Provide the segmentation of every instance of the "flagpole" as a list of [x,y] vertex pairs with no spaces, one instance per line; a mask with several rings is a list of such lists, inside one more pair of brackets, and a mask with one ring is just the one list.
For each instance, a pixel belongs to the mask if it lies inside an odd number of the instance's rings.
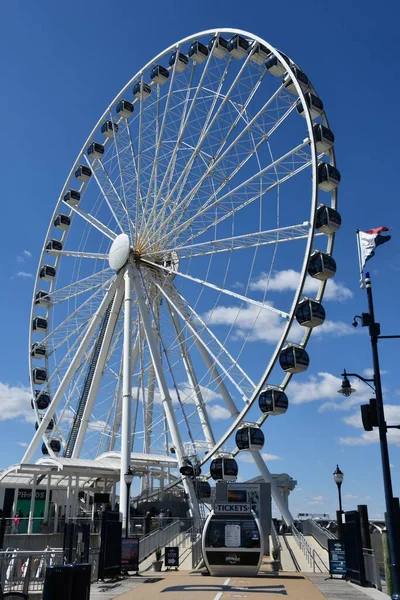
[[363,289],[365,288],[365,285],[363,273],[362,258],[360,241],[359,234],[359,229],[357,229],[356,232],[357,246],[359,263],[360,273],[360,288]]

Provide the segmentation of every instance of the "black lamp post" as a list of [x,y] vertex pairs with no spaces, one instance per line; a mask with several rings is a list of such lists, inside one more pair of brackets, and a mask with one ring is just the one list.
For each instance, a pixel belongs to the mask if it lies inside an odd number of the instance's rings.
[[334,481],[336,484],[338,489],[339,505],[339,511],[337,511],[337,517],[338,539],[342,541],[344,537],[343,534],[343,529],[342,516],[343,512],[342,505],[341,491],[341,487],[344,477],[344,473],[340,470],[338,464],[333,474]]
[[129,539],[129,531],[130,509],[130,490],[134,475],[132,471],[130,466],[129,466],[127,471],[124,475],[124,480],[127,487],[126,513],[126,520],[125,537]]
[[391,565],[393,588],[392,600],[400,600],[400,555],[396,537],[396,522],[387,438],[387,431],[389,427],[398,428],[400,426],[388,426],[385,420],[381,379],[378,350],[378,339],[400,338],[400,335],[380,336],[380,324],[375,321],[371,281],[369,273],[366,273],[365,284],[367,295],[369,312],[356,316],[353,321],[354,326],[358,326],[357,319],[360,320],[362,326],[368,326],[372,351],[374,376],[370,380],[354,373],[348,374],[344,370],[342,386],[338,392],[347,397],[355,391],[351,386],[347,376],[354,376],[371,387],[375,393],[376,398],[370,400],[370,404],[361,407],[361,411],[364,428],[370,431],[374,426],[378,426],[379,432],[386,510],[388,534],[391,557]]

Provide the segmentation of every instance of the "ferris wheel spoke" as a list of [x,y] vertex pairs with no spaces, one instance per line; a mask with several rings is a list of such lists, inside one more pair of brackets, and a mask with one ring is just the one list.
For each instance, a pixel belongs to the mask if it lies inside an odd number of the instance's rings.
[[97,260],[109,260],[109,254],[94,253],[88,252],[81,252],[65,250],[57,251],[59,250],[46,250],[47,254],[58,256],[66,256],[76,258],[85,258]]
[[77,214],[81,217],[89,224],[102,233],[111,240],[114,241],[117,236],[117,234],[93,216],[82,209],[81,207],[77,206],[69,205],[72,212]]
[[[114,135],[115,145],[115,149],[117,160],[119,174],[119,178],[122,191],[123,199],[123,203],[125,207],[127,214],[128,226],[129,224],[130,239],[133,241],[134,237],[131,219],[129,212],[129,205],[126,191],[125,186],[125,180],[122,167],[121,160],[119,145],[118,140],[118,135],[117,131]],[[110,119],[112,123],[113,121],[112,115],[110,111]]]
[[72,299],[86,292],[89,292],[100,286],[108,285],[106,284],[111,282],[115,277],[115,273],[110,267],[99,272],[84,278],[53,292],[49,291],[49,300],[51,305],[55,305],[61,302]]

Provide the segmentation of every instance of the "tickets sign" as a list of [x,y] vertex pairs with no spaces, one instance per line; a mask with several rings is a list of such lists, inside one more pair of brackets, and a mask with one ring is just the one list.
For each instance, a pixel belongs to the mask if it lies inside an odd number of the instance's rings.
[[230,503],[215,503],[214,510],[214,514],[222,514],[238,516],[244,514],[251,514],[251,503],[242,503],[238,504]]

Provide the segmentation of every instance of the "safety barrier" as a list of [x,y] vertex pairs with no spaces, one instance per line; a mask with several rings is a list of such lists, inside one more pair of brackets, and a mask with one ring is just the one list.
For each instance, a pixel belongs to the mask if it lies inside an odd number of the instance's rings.
[[363,555],[364,559],[365,571],[367,582],[374,586],[377,590],[382,591],[381,579],[377,562],[374,550],[370,549],[363,548]]
[[49,549],[45,551],[37,552],[31,552],[21,551],[14,549],[8,549],[5,551],[0,551],[0,578],[4,592],[13,592],[20,591],[26,594],[36,592],[40,592],[43,588],[46,567],[50,566],[63,564],[63,553],[62,549]]
[[293,535],[297,544],[302,551],[306,558],[310,566],[313,570],[313,572],[328,573],[329,569],[328,567],[315,549],[311,548],[307,541],[302,533],[298,531],[294,524],[291,527]]
[[319,524],[312,520],[308,519],[301,522],[302,533],[305,535],[312,535],[316,540],[325,550],[329,551],[328,543],[328,539],[338,539],[332,532],[322,528]]

